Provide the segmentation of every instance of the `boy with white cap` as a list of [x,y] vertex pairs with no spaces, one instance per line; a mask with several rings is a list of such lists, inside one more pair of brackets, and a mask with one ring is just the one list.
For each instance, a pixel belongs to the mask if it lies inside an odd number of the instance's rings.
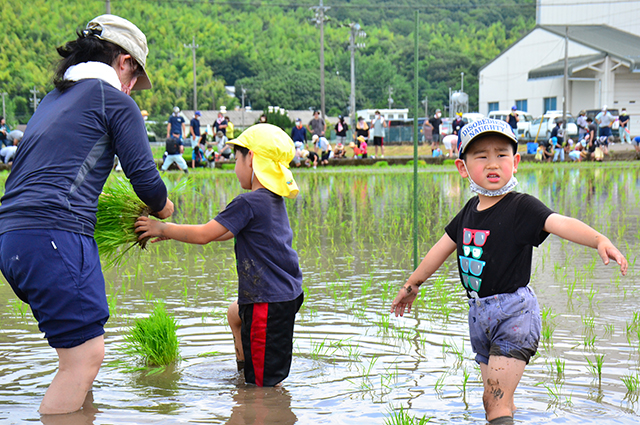
[[290,226],[283,197],[295,198],[299,190],[288,167],[294,155],[293,141],[282,129],[270,124],[256,124],[228,143],[235,145],[236,160],[235,173],[243,189],[252,190],[238,196],[214,219],[203,225],[182,225],[161,222],[141,216],[136,223],[136,231],[140,233],[139,238],[158,237],[155,241],[173,239],[188,243],[205,244],[214,241],[224,241],[234,238],[239,283],[238,300],[229,306],[228,319],[233,333],[239,370],[245,368],[245,382],[263,386],[275,386],[288,376],[292,358],[294,318],[303,301],[302,278],[297,253],[292,247],[293,232]]
[[469,299],[469,320],[471,345],[480,366],[484,387],[483,400],[487,418],[492,423],[513,423],[514,393],[528,361],[536,353],[541,330],[541,322],[539,308],[535,295],[528,285],[531,272],[532,248],[543,242],[550,232],[573,242],[597,249],[605,265],[612,259],[617,262],[623,275],[627,272],[627,261],[617,248],[604,236],[580,221],[553,212],[537,199],[529,195],[512,191],[517,184],[515,176],[520,159],[517,149],[517,138],[507,122],[484,118],[466,126],[460,131],[459,154],[456,165],[460,175],[469,180],[471,190],[477,193],[445,228],[445,234],[431,249],[400,291],[392,304],[391,311],[400,316],[410,310],[421,285],[456,251],[461,281]]

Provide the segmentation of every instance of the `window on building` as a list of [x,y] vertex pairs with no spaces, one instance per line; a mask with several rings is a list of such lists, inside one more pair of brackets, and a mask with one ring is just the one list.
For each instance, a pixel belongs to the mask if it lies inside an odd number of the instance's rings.
[[496,111],[499,110],[499,102],[489,102],[488,105],[488,112]]
[[522,100],[516,100],[515,105],[517,109],[517,110],[521,111],[528,112],[528,103],[526,99]]
[[555,97],[550,97],[548,98],[544,98],[544,113],[551,110],[557,110],[557,98]]

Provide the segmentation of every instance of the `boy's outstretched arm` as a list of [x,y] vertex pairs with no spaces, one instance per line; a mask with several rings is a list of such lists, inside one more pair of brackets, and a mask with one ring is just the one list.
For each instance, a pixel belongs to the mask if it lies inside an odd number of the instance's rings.
[[456,243],[445,233],[437,243],[431,248],[418,267],[412,274],[400,290],[393,302],[390,311],[397,316],[403,316],[406,308],[408,314],[410,313],[413,302],[417,296],[420,285],[428,279],[444,262],[456,248]]
[[628,264],[626,259],[622,253],[613,245],[609,239],[586,224],[577,219],[554,213],[549,216],[546,221],[544,227],[544,231],[576,243],[593,248],[597,250],[605,265],[609,264],[610,259],[614,260],[619,265],[622,275],[626,275]]
[[221,241],[230,239],[234,236],[228,229],[216,221],[212,220],[205,224],[197,225],[183,225],[163,222],[147,217],[139,217],[135,224],[135,231],[139,233],[138,240],[148,237],[156,237],[155,242],[162,240],[171,239],[187,243],[196,244],[205,244],[214,241]]

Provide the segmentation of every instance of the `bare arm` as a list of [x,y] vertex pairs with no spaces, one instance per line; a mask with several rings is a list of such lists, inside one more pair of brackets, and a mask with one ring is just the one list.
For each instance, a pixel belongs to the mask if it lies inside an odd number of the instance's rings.
[[558,214],[551,214],[547,219],[544,226],[544,231],[554,234],[569,241],[593,248],[597,249],[598,253],[602,259],[604,264],[608,265],[610,259],[614,260],[619,265],[622,275],[626,275],[628,264],[626,259],[622,253],[612,244],[610,240],[586,224],[576,219]]
[[165,137],[169,138],[170,134],[170,131],[171,125],[169,122],[167,125],[167,136]]
[[456,243],[445,233],[437,243],[431,248],[418,267],[412,274],[400,290],[393,302],[390,311],[397,316],[403,316],[406,309],[410,314],[412,304],[416,297],[420,286],[425,281],[440,267],[456,248]]
[[147,217],[139,217],[135,224],[135,228],[139,239],[147,237],[156,237],[160,240],[171,239],[187,243],[203,245],[213,241],[229,240],[233,236],[229,230],[216,221],[212,220],[205,224],[197,225],[182,225],[178,224],[161,222]]

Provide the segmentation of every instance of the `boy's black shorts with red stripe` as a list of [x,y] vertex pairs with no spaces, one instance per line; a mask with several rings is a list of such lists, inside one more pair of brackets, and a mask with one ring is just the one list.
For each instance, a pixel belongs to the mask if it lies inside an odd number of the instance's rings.
[[292,360],[293,336],[295,317],[303,302],[304,295],[302,293],[298,298],[292,301],[275,303],[260,303],[239,305],[239,314],[242,322],[241,329],[241,336],[245,360],[245,381],[260,386],[274,386],[285,379],[289,373]]

